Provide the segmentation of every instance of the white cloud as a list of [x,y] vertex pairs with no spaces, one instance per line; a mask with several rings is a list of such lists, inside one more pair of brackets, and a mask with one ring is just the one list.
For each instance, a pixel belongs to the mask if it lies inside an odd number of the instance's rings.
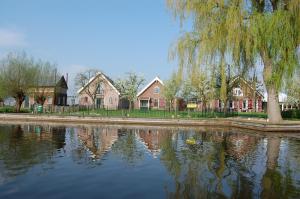
[[13,29],[0,28],[0,47],[14,47],[25,46],[27,43],[25,39],[25,35],[21,32],[17,31]]

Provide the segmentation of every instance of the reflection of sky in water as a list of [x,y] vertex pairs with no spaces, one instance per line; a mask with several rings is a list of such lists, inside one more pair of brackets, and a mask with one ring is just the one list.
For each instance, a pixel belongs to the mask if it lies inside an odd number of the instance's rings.
[[[300,141],[292,138],[281,138],[275,135],[265,136],[249,133],[226,132],[212,129],[197,131],[193,130],[153,129],[146,128],[140,129],[120,129],[112,127],[91,127],[71,128],[47,126],[26,126],[0,126],[0,199],[8,196],[12,198],[27,197],[41,197],[45,198],[68,197],[77,198],[89,196],[93,197],[97,196],[117,198],[168,198],[198,197],[203,198],[216,196],[248,198],[271,197],[275,194],[292,198],[299,194],[300,184],[300,153],[299,155]],[[186,139],[194,139],[196,144],[187,144]]]

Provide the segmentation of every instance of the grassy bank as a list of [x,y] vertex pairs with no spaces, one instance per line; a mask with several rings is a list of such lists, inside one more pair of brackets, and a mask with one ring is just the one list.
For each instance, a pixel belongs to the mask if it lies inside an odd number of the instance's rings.
[[213,118],[219,118],[234,117],[257,118],[267,118],[267,115],[264,113],[245,113],[231,112],[223,113],[225,112],[207,111],[200,112],[184,111],[179,111],[157,110],[112,110],[99,109],[95,110],[85,110],[73,112],[69,110],[70,111],[63,111],[59,113],[43,113],[49,115],[64,115],[77,116],[108,117],[116,117],[139,118],[165,118],[169,119],[173,118],[182,119],[190,119]]
[[[190,119],[213,118],[239,117],[244,118],[252,118],[267,119],[268,117],[266,113],[260,112],[226,112],[228,113],[213,111],[179,111],[157,110],[117,110],[95,109],[83,109],[79,110],[71,107],[63,108],[56,110],[56,112],[46,112],[41,115],[48,115],[81,116],[104,117],[116,117],[139,118],[164,118],[169,119],[173,118],[182,119]],[[300,110],[290,110],[282,112],[283,119],[288,120],[300,120]],[[0,113],[15,113],[15,107],[7,106],[5,107],[0,107]],[[30,109],[21,109],[21,113],[31,113]]]
[[[3,106],[5,107],[0,107],[0,113],[15,113],[16,111],[15,112],[16,108],[13,106]],[[21,113],[27,113],[31,112],[27,109],[21,109],[21,111],[20,109]]]

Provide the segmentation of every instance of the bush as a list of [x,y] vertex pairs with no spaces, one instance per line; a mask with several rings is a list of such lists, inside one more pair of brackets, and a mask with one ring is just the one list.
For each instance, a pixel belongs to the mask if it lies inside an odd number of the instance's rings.
[[284,111],[281,113],[283,118],[286,119],[300,119],[300,110],[292,109],[294,110],[290,110]]

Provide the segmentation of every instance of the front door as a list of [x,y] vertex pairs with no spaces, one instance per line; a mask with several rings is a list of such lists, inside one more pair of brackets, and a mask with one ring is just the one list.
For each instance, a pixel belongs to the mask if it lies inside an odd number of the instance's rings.
[[101,108],[102,103],[102,99],[101,98],[97,98],[96,101],[96,105],[97,109]]

